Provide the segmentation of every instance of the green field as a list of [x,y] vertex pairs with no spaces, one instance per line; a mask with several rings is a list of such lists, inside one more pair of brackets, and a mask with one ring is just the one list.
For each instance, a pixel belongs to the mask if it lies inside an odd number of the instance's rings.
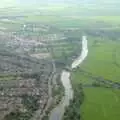
[[[101,41],[99,40],[97,39],[99,38],[95,38],[94,39],[99,41],[96,43],[95,43],[92,45],[88,47],[89,51],[88,57],[87,58],[83,63],[81,66],[81,69],[86,70],[84,71],[90,72],[95,76],[100,76],[104,78],[104,79],[108,79],[113,81],[116,82],[120,82],[120,73],[119,75],[120,70],[119,66],[116,65],[115,62],[118,61],[119,61],[120,55],[120,54],[117,54],[117,58],[115,53],[119,53],[120,49],[118,49],[120,45],[120,43],[118,40],[117,42],[109,40],[105,39],[107,40],[101,40]],[[87,38],[89,39],[88,43],[88,45],[90,41],[91,43],[91,39]],[[118,62],[116,63],[120,64]]]
[[120,111],[120,91],[118,90],[107,89],[99,88],[86,88],[84,89],[85,99],[83,105],[81,107],[81,111],[80,109],[82,116],[83,120],[119,120],[120,118],[119,109]]
[[[120,66],[119,68],[120,60],[120,43],[119,38],[116,40],[112,40],[109,38],[98,37],[88,36],[88,46],[89,52],[87,57],[77,70],[74,70],[72,74],[72,79],[73,87],[77,86],[77,84],[81,83],[83,86],[83,89],[85,97],[82,105],[80,108],[80,112],[83,120],[119,120],[120,118],[119,109],[120,111],[120,90],[116,90],[112,88],[104,88],[105,86],[109,87],[109,85],[96,87],[93,86],[93,83],[95,83],[97,77],[101,77],[105,80],[109,80],[115,82],[119,82],[120,84]],[[83,85],[88,85],[87,87],[86,87]],[[95,77],[94,79],[91,77]]]
[[5,21],[1,19],[0,20],[0,25],[3,27],[7,28],[11,28],[13,25],[13,28],[18,26],[18,27],[22,24],[24,24],[28,22],[44,24],[46,24],[54,26],[58,28],[63,28],[61,29],[68,28],[78,28],[82,29],[84,28],[89,29],[87,28],[92,29],[98,28],[105,29],[120,29],[120,16],[109,16],[111,15],[105,16],[85,16],[85,17],[78,15],[73,16],[67,15],[69,16],[64,15],[66,16],[58,15],[60,16],[54,15],[32,15],[34,14],[30,15],[29,14],[24,17],[20,19],[14,20],[15,19],[11,20]]
[[[120,82],[120,73],[119,75],[120,69],[119,67],[120,61],[119,62],[120,56],[120,42],[118,41],[113,41],[109,39],[103,39],[99,37],[88,37],[88,46],[89,52],[87,57],[84,61],[80,66],[80,69],[85,70],[83,71],[91,73],[94,76],[99,77],[103,77],[105,79],[112,80],[110,81],[116,82]],[[78,71],[73,74],[75,78],[76,82],[81,82],[82,77],[84,77],[78,70]],[[91,81],[90,79],[89,82]],[[116,64],[117,62],[117,66]],[[83,78],[85,79],[87,78]]]
[[50,15],[52,16],[46,15],[29,15],[29,16],[22,19],[21,22],[25,21],[28,22],[39,22],[53,25],[60,28],[71,28],[69,27],[75,28],[73,27],[77,28],[81,28],[80,27],[84,28],[88,28],[88,27],[92,28],[92,27],[94,28],[95,26],[98,27],[106,28],[110,26],[112,27],[110,28],[113,28],[117,26],[118,28],[120,24],[119,22],[120,18],[119,16],[94,16],[90,17],[92,16],[88,17],[76,16],[56,16],[52,15],[54,16]]
[[90,84],[90,85],[95,81],[93,79],[88,76],[87,76],[82,73],[78,71],[76,71],[72,73],[72,79],[74,80],[73,83],[75,85],[80,84],[78,83],[82,83],[82,85]]

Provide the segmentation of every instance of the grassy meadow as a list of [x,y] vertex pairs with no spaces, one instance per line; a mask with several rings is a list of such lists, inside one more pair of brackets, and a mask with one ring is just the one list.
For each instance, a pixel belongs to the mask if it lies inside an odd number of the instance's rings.
[[[89,49],[89,53],[87,58],[80,67],[82,69],[85,71],[92,73],[93,76],[100,76],[106,79],[111,80],[114,82],[120,82],[120,76],[119,71],[120,73],[119,63],[117,62],[118,65],[116,65],[116,61],[119,61],[120,55],[120,54],[118,54],[120,51],[120,49],[117,48],[120,48],[120,44],[117,40],[117,42],[109,40],[106,39],[106,40],[97,41],[97,43],[94,42],[93,45],[89,46],[88,49]],[[88,36],[88,44],[92,41]],[[97,40],[97,38],[95,38],[93,39]]]
[[119,120],[120,116],[119,112],[120,106],[120,91],[118,90],[111,89],[95,88],[86,88],[84,89],[85,99],[81,107],[80,111],[82,115],[82,119],[85,120]]

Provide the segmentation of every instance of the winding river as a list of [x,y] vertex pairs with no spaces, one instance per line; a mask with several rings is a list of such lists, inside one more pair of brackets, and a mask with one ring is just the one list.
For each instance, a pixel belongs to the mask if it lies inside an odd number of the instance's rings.
[[[65,89],[65,95],[62,100],[60,104],[53,109],[50,115],[50,116],[49,120],[62,120],[63,114],[64,116],[65,107],[69,106],[70,99],[71,101],[73,98],[73,91],[70,79],[70,72],[65,70],[63,70],[61,74],[61,80],[63,85]],[[78,67],[84,60],[87,56],[88,52],[87,39],[87,37],[86,36],[82,36],[82,50],[80,56],[74,60],[71,66],[72,69],[74,69]]]

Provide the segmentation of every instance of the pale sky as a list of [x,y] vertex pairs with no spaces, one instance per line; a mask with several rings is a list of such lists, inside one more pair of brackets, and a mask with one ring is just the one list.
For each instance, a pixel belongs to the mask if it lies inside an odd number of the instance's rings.
[[0,7],[7,7],[16,5],[16,0],[0,0]]

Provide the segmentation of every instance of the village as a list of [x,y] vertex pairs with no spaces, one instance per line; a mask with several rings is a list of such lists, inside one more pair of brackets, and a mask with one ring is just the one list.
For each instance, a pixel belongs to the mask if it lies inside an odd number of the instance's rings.
[[[52,69],[52,63],[47,60],[45,60],[43,56],[41,59],[40,59],[36,57],[31,57],[31,53],[26,55],[26,50],[27,48],[31,49],[32,47],[36,47],[35,39],[34,41],[30,41],[24,40],[24,39],[14,35],[10,36],[10,33],[4,31],[1,35],[1,39],[0,44],[1,48],[0,53],[0,119],[2,120],[3,119],[4,120],[4,117],[17,110],[22,113],[28,113],[28,107],[22,102],[30,98],[29,101],[33,102],[31,101],[35,96],[36,100],[35,98],[36,101],[32,103],[34,104],[32,105],[37,104],[38,108],[36,107],[36,111],[39,108],[42,114],[42,110],[43,111],[48,99],[48,88],[49,76],[50,78],[53,67]],[[28,95],[28,98],[23,97]],[[38,42],[37,46],[40,43]],[[20,50],[18,53],[18,49]],[[16,47],[19,46],[19,48]],[[16,48],[17,50],[14,49]],[[29,113],[32,114],[34,113]]]
[[[48,25],[39,24],[31,23],[25,23],[21,24],[19,28],[11,30],[7,29],[1,29],[0,32],[1,39],[0,44],[0,116],[1,120],[9,120],[8,118],[14,119],[13,118],[15,114],[15,117],[17,113],[14,111],[18,111],[18,119],[21,115],[25,116],[29,114],[26,119],[34,118],[34,114],[42,119],[42,117],[46,116],[46,111],[52,107],[52,103],[50,106],[51,97],[55,97],[54,104],[58,104],[63,94],[63,90],[61,91],[60,88],[62,87],[58,77],[60,74],[61,69],[65,67],[64,64],[70,64],[66,61],[71,61],[71,57],[74,52],[79,51],[79,46],[80,42],[77,46],[76,44],[80,41],[76,39],[73,40],[69,38],[65,31]],[[55,91],[60,91],[60,96],[56,96]],[[39,110],[39,114],[35,113]],[[70,58],[70,60],[66,59]],[[69,33],[69,31],[66,32]]]

